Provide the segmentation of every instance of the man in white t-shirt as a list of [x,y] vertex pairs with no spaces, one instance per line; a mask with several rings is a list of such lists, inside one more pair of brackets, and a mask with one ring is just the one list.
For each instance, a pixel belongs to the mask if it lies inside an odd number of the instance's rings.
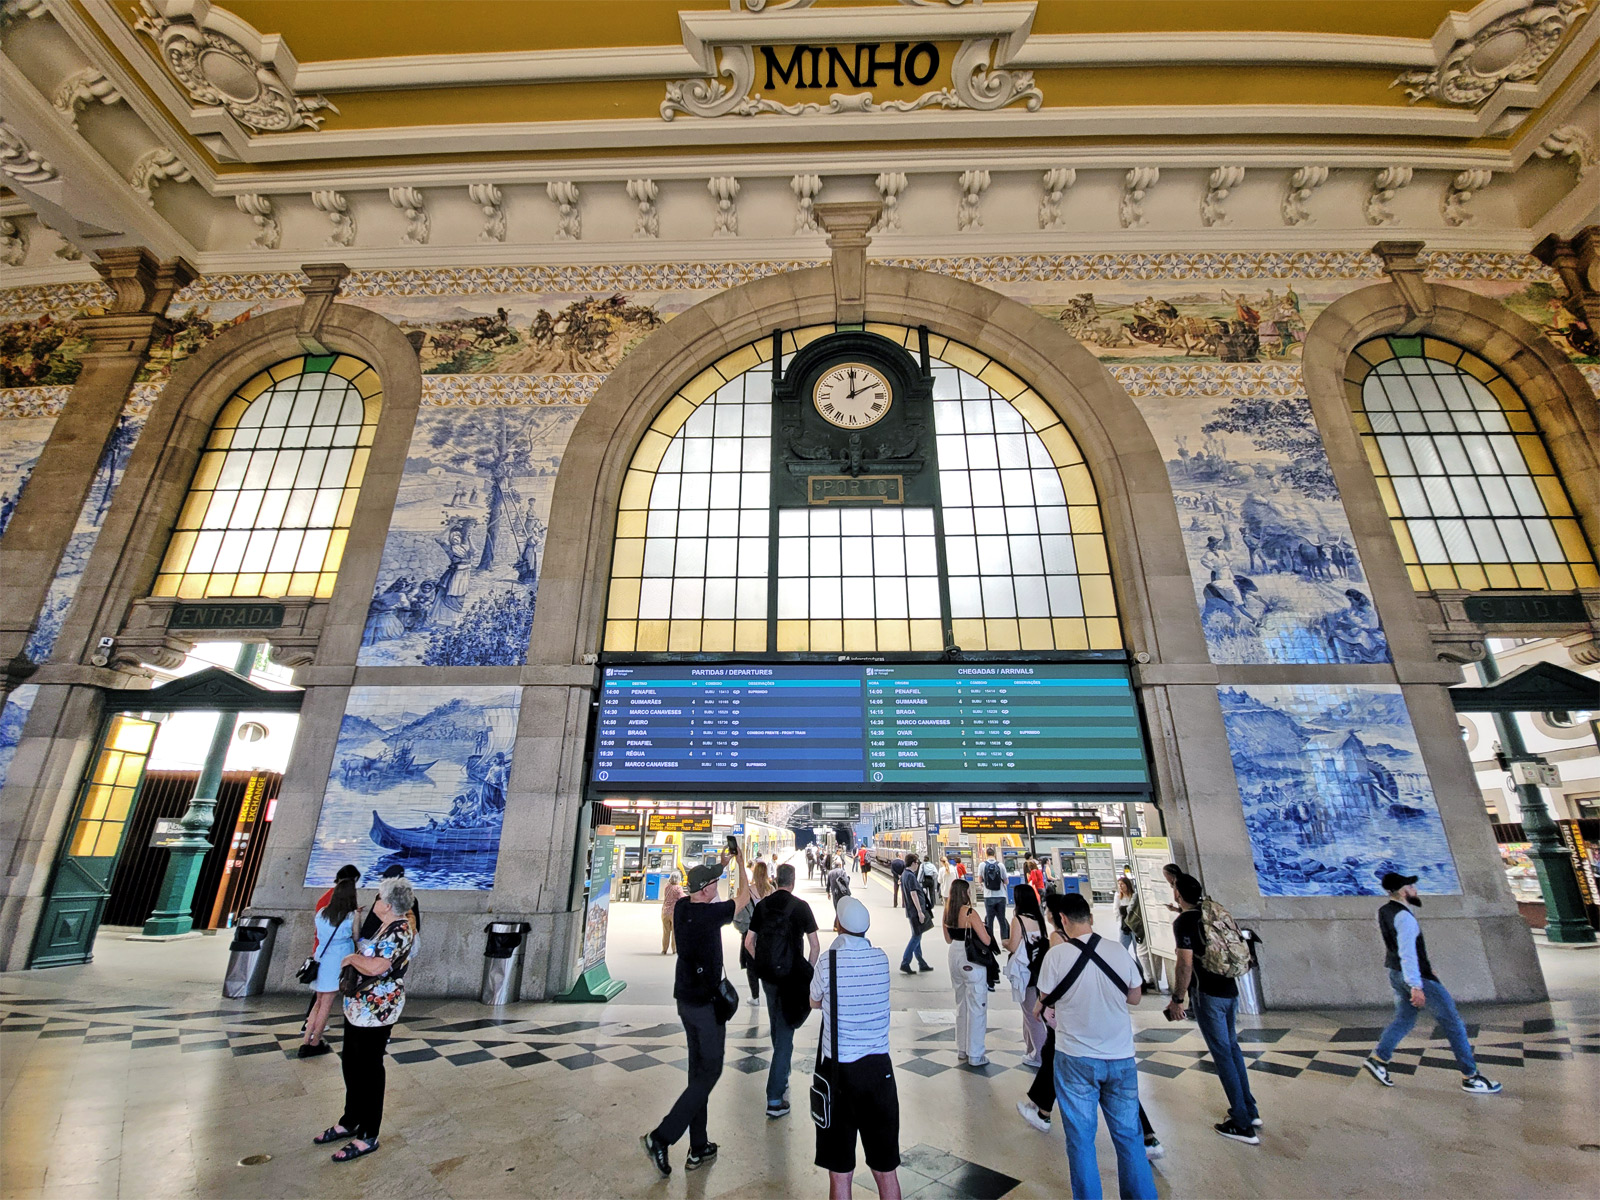
[[1123,947],[1094,933],[1092,909],[1081,893],[1052,893],[1048,898],[1049,917],[1068,941],[1049,950],[1040,968],[1038,1013],[1053,1007],[1055,1030],[1055,1085],[1064,1130],[1073,1198],[1102,1196],[1096,1148],[1097,1106],[1103,1113],[1117,1154],[1119,1195],[1137,1200],[1155,1200],[1156,1192],[1141,1130],[1135,1053],[1129,1008],[1142,999],[1142,977],[1134,960]]

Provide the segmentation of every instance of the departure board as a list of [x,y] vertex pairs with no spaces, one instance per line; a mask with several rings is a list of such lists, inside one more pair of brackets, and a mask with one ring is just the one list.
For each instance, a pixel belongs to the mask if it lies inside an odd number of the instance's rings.
[[596,793],[635,790],[846,792],[990,791],[1142,793],[1149,789],[1141,724],[1125,666],[1099,663],[979,664],[801,664],[620,665],[603,667],[591,777]]

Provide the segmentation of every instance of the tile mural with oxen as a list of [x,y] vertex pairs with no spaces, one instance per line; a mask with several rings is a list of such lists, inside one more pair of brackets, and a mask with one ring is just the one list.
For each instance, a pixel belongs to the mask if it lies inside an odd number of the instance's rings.
[[1290,684],[1219,687],[1219,697],[1262,895],[1273,896],[1378,895],[1380,876],[1390,870],[1418,876],[1421,892],[1458,893],[1461,889],[1436,802],[1401,692],[1397,685]]
[[1389,661],[1388,643],[1370,596],[1342,502],[1307,400],[1300,397],[1259,396],[1221,401],[1209,398],[1147,397],[1138,401],[1166,460],[1211,661],[1221,664],[1281,663],[1376,663]]
[[350,691],[305,877],[306,887],[326,887],[341,864],[352,863],[361,869],[364,886],[373,886],[387,867],[399,863],[419,890],[490,890],[493,886],[520,700],[519,688],[474,686],[393,687],[361,686]]
[[419,413],[386,541],[358,661],[363,665],[485,666],[522,664],[525,660],[552,493],[561,453],[582,408],[574,404],[426,407]]

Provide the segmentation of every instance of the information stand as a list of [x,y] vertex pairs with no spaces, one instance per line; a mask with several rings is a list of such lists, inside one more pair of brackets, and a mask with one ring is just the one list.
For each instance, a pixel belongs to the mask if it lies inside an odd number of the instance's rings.
[[1171,859],[1170,839],[1165,838],[1143,837],[1130,839],[1136,891],[1145,921],[1147,944],[1152,954],[1175,967],[1177,950],[1171,921],[1175,915],[1167,908],[1172,901],[1172,889],[1161,870]]
[[560,1003],[607,1002],[625,989],[626,982],[611,978],[605,961],[615,841],[613,826],[605,825],[597,828],[592,847],[579,979],[568,992],[556,998]]

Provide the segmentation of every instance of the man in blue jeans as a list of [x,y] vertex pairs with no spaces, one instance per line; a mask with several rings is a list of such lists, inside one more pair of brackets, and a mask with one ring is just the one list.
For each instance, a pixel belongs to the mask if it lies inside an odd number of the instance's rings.
[[1054,1009],[1055,1041],[1054,1082],[1064,1130],[1073,1200],[1100,1200],[1102,1192],[1096,1149],[1097,1108],[1103,1113],[1116,1152],[1119,1195],[1127,1200],[1152,1200],[1157,1195],[1141,1129],[1136,1060],[1129,1007],[1138,1004],[1143,996],[1142,976],[1127,950],[1094,934],[1091,906],[1081,894],[1052,893],[1047,899],[1051,921],[1067,940],[1049,950],[1039,969],[1037,1015],[1044,1017],[1046,1009]]
[[1412,1030],[1421,1009],[1426,1007],[1445,1031],[1463,1077],[1461,1090],[1474,1094],[1497,1094],[1503,1085],[1479,1074],[1468,1034],[1451,996],[1433,972],[1419,923],[1410,908],[1420,908],[1423,903],[1415,885],[1419,878],[1388,871],[1380,881],[1390,900],[1379,909],[1378,921],[1385,948],[1385,963],[1396,998],[1395,1016],[1381,1036],[1375,1050],[1362,1065],[1385,1087],[1395,1086],[1387,1066],[1399,1042]]
[[[776,890],[756,904],[744,944],[765,987],[773,1050],[768,1076],[766,1115],[774,1119],[790,1114],[788,1095],[794,1033],[809,1013],[809,989],[820,946],[818,930],[810,904],[794,895],[795,867],[786,862],[776,869]],[[802,938],[809,940],[809,952],[802,954]]]
[[915,853],[907,854],[905,869],[901,877],[901,889],[902,905],[910,925],[910,938],[903,954],[900,971],[909,975],[914,973],[911,963],[914,957],[922,972],[933,971],[931,965],[926,962],[921,946],[924,925],[931,911],[929,898],[923,885],[919,858]]
[[1181,914],[1173,921],[1178,967],[1167,1012],[1169,1019],[1182,1019],[1188,1015],[1183,1002],[1192,980],[1195,986],[1194,1016],[1211,1055],[1229,1103],[1229,1117],[1213,1127],[1220,1136],[1252,1145],[1259,1145],[1258,1129],[1263,1125],[1248,1079],[1246,1062],[1239,1044],[1235,1025],[1238,994],[1236,980],[1210,971],[1200,962],[1205,950],[1205,932],[1199,908],[1204,894],[1200,882],[1191,875],[1179,873],[1174,888]]

